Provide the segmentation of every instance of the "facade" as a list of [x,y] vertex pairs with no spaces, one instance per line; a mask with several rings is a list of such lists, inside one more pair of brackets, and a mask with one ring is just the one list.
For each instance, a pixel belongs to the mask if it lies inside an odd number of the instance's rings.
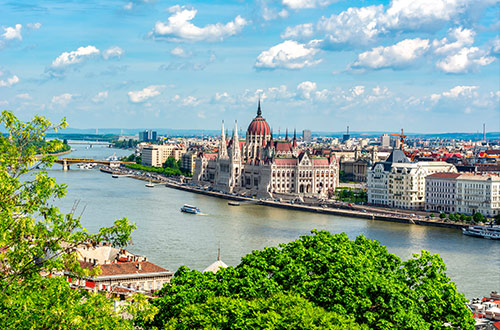
[[341,159],[340,164],[340,170],[344,172],[345,178],[350,181],[359,182],[367,182],[367,170],[374,162],[378,161],[378,150],[377,146],[374,146],[369,155],[362,156],[361,151],[361,146],[357,145],[354,155],[354,159]]
[[450,213],[463,213],[469,215],[476,213],[480,213],[485,216],[493,217],[500,213],[500,177],[496,176],[446,173],[436,173],[426,178],[426,210]]
[[181,156],[181,168],[190,173],[194,173],[195,167],[195,161],[196,157],[194,152],[190,151],[191,152],[187,152]]
[[311,130],[303,130],[303,141],[306,143],[311,143],[312,141],[312,135]]
[[371,204],[405,209],[418,210],[423,210],[425,207],[425,178],[429,175],[440,172],[451,173],[456,173],[456,168],[451,164],[444,162],[410,162],[401,149],[395,149],[385,162],[377,162],[368,170],[367,179],[367,187],[368,203]]
[[464,174],[459,176],[456,180],[457,192],[457,212],[471,215],[478,212],[486,216],[493,217],[500,213],[500,177],[496,176],[478,175],[468,175]]
[[164,145],[149,145],[142,148],[142,165],[157,167],[162,167],[163,163],[170,157],[174,157],[176,161],[177,160],[181,159],[182,155],[187,151],[182,145],[178,144],[168,144]]
[[383,134],[380,138],[380,144],[382,148],[388,148],[390,145],[391,138],[390,137],[388,134]]
[[295,132],[292,140],[287,135],[284,141],[275,141],[268,123],[263,118],[259,101],[257,115],[248,127],[245,141],[240,141],[235,123],[232,139],[227,143],[223,123],[220,142],[217,154],[200,153],[196,160],[195,171],[193,182],[200,185],[208,184],[218,190],[230,193],[237,193],[256,196],[264,198],[279,194],[319,196],[327,196],[329,190],[334,189],[338,184],[338,163],[335,156],[327,157],[312,157],[307,152],[299,151]]

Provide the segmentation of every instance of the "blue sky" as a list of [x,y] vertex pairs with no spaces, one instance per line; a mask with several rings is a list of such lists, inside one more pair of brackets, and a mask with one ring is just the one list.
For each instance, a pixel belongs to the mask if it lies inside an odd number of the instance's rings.
[[358,1],[313,0],[205,1],[179,2],[154,0],[90,1],[0,1],[0,108],[11,110],[25,121],[37,113],[56,121],[65,116],[72,128],[194,128],[217,129],[222,119],[229,123],[237,119],[244,128],[255,115],[257,100],[262,99],[263,114],[275,131],[284,127],[320,131],[342,131],[348,124],[354,131],[397,131],[402,127],[408,132],[477,132],[485,122],[488,131],[500,131],[500,24],[498,0],[426,0]]

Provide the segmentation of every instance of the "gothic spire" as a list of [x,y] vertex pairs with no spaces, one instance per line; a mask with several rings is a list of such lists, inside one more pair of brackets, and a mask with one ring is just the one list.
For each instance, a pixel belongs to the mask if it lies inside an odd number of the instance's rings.
[[259,97],[258,105],[257,116],[261,116],[262,115],[261,106],[260,98]]
[[288,128],[286,128],[286,133],[285,140],[288,141]]

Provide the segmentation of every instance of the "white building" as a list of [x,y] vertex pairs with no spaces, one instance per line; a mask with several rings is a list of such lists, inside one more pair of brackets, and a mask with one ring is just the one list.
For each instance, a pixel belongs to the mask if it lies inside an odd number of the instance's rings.
[[142,148],[142,165],[149,166],[157,167],[161,167],[163,164],[169,157],[173,157],[177,160],[181,159],[182,155],[187,151],[182,145],[178,144],[166,144],[164,145],[149,145]]
[[493,217],[500,213],[500,177],[496,176],[471,175],[465,174],[460,176],[456,179],[457,193],[457,212],[471,215],[478,212],[486,216]]
[[367,187],[368,203],[378,205],[382,205],[397,208],[416,210],[424,209],[425,205],[425,177],[434,173],[443,172],[456,172],[455,166],[445,162],[419,162],[413,163],[405,156],[402,150],[395,149],[386,161],[376,163],[368,170],[367,177]]
[[435,173],[425,178],[426,182],[425,189],[425,210],[438,212],[455,213],[457,212],[457,184],[456,179],[461,175],[457,173]]

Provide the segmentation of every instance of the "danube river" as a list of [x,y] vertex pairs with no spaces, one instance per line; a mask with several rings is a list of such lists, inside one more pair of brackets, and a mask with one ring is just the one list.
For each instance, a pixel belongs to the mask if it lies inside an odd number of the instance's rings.
[[[447,265],[447,273],[461,291],[469,298],[488,294],[492,290],[500,291],[500,242],[463,236],[459,230],[411,225],[302,212],[254,205],[229,206],[226,200],[191,193],[159,186],[152,188],[145,187],[145,182],[129,178],[114,179],[109,175],[96,170],[80,170],[74,165],[65,173],[57,163],[49,172],[58,182],[68,184],[68,193],[65,199],[57,202],[63,212],[69,212],[76,201],[80,203],[76,215],[83,211],[82,224],[91,232],[95,232],[99,227],[111,225],[115,219],[126,217],[137,224],[137,229],[133,234],[133,243],[128,249],[135,253],[148,256],[152,262],[174,271],[181,265],[201,270],[216,260],[218,248],[220,244],[222,260],[229,265],[237,265],[241,257],[253,250],[295,240],[301,235],[308,234],[312,229],[327,230],[334,234],[344,232],[352,239],[359,235],[376,240],[387,247],[389,251],[405,259],[422,250],[440,254]],[[83,145],[73,145],[75,151],[65,157],[104,159],[114,153],[118,156],[129,155],[132,151],[95,147],[88,149]],[[182,213],[178,209],[185,203],[198,206],[204,214],[199,216]]]

